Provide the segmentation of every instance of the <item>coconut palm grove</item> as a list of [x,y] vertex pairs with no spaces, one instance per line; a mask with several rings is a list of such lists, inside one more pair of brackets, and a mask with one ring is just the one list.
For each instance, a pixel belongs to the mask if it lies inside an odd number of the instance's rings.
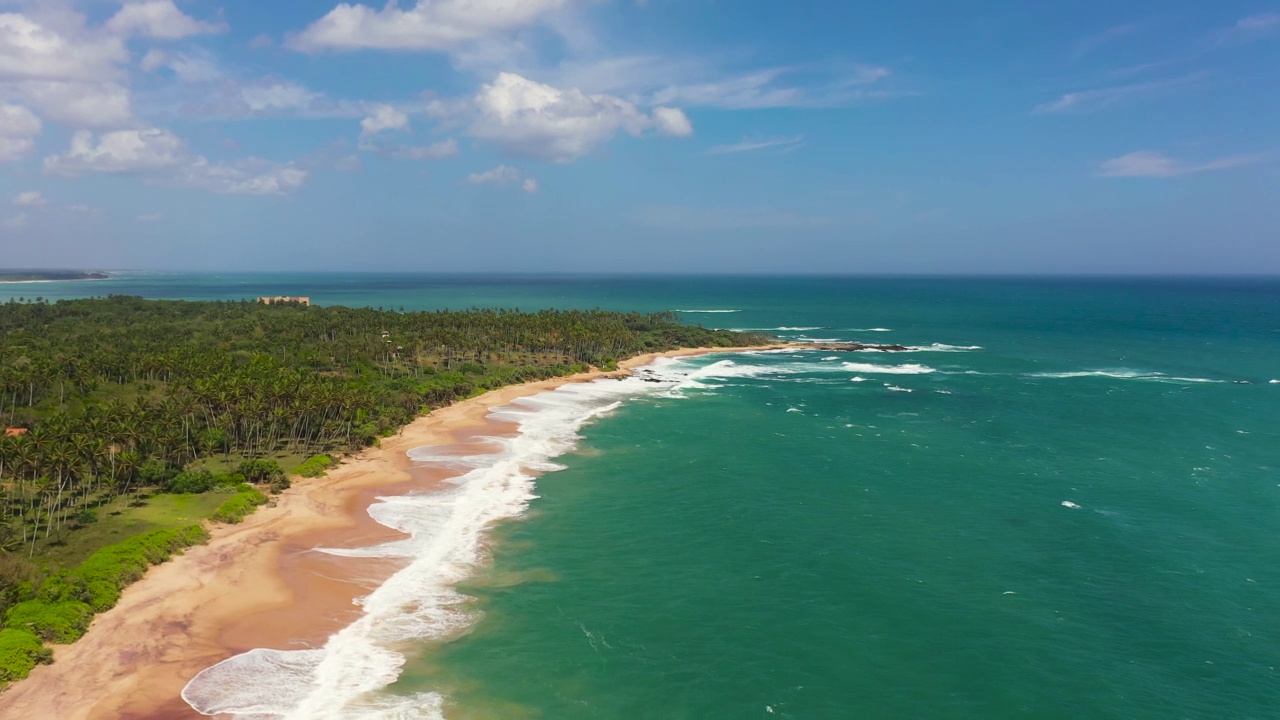
[[0,304],[0,505],[0,614],[0,682],[24,677],[33,665],[51,658],[44,642],[71,643],[85,631],[93,614],[114,606],[123,586],[139,578],[145,568],[206,537],[201,520],[236,522],[288,484],[288,475],[317,476],[340,454],[373,444],[422,412],[505,385],[572,374],[592,367],[613,368],[619,358],[680,347],[719,347],[763,342],[766,337],[681,324],[674,315],[584,311],[523,312],[488,310],[417,312],[370,308],[314,307],[296,303],[157,301],[115,296],[49,303],[40,298]]

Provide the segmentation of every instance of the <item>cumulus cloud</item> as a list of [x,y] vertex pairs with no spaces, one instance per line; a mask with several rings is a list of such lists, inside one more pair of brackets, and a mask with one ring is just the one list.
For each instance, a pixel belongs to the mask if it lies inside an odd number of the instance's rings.
[[125,126],[133,122],[130,91],[123,86],[113,82],[101,83],[41,80],[20,82],[16,86],[16,92],[28,104],[40,112],[45,118],[76,128],[111,128]]
[[110,80],[122,75],[119,66],[128,61],[128,53],[123,42],[119,37],[78,33],[73,37],[46,27],[22,14],[14,13],[0,13],[0,77],[12,79],[84,80]]
[[389,2],[380,10],[361,4],[341,3],[327,14],[288,40],[288,47],[307,52],[370,49],[413,50],[445,50],[500,32],[508,31],[534,23],[551,12],[570,5],[571,0],[420,0],[412,8],[402,10],[396,2]]
[[308,172],[291,164],[283,164],[252,158],[232,164],[214,164],[199,156],[191,163],[183,167],[177,178],[177,185],[223,194],[266,195],[282,195],[294,192],[304,184],[308,176]]
[[529,177],[519,169],[505,165],[500,165],[491,169],[481,172],[468,175],[467,180],[470,184],[481,185],[491,185],[499,187],[505,187],[509,185],[516,185],[526,192],[532,194],[539,191],[539,183],[535,178]]
[[214,34],[227,31],[227,24],[201,21],[190,17],[177,8],[172,0],[140,0],[126,3],[104,26],[107,31],[122,36],[135,35],[166,40],[174,40],[196,35]]
[[13,204],[17,206],[36,207],[47,205],[47,201],[40,191],[26,191],[19,194],[13,198]]
[[1102,162],[1099,173],[1102,177],[1131,177],[1168,178],[1208,171],[1229,169],[1258,163],[1265,158],[1261,155],[1245,155],[1229,156],[1201,162],[1189,162],[1175,159],[1155,151],[1138,151]]
[[291,193],[303,185],[309,173],[293,164],[284,164],[251,158],[228,164],[214,163],[202,156],[191,154],[182,140],[167,130],[152,128],[141,130],[129,130],[106,133],[95,139],[90,131],[81,131],[73,135],[68,153],[48,157],[44,161],[45,171],[53,174],[77,176],[93,173],[143,175],[149,182],[199,189],[221,194],[276,195]]
[[309,108],[322,95],[297,84],[285,82],[269,82],[244,86],[240,91],[240,95],[250,110],[256,113],[283,110],[297,110]]
[[562,89],[530,80],[513,73],[500,73],[493,83],[483,85],[474,100],[476,114],[469,128],[471,136],[491,142],[514,154],[536,157],[557,162],[568,162],[588,153],[621,131],[637,136],[656,127],[668,134],[680,136],[692,134],[692,125],[681,111],[664,107],[656,118],[643,112],[630,102],[607,94],[588,94],[576,89]]
[[368,138],[388,130],[407,130],[409,126],[409,118],[407,114],[389,105],[381,104],[373,107],[368,116],[361,120],[361,139]]
[[693,125],[685,113],[677,108],[659,106],[652,110],[656,127],[661,134],[676,137],[690,137],[693,133]]
[[46,172],[68,176],[76,176],[88,173],[127,174],[173,167],[181,163],[185,155],[185,147],[180,138],[165,130],[153,128],[142,130],[123,130],[103,134],[95,141],[93,134],[87,130],[74,133],[68,153],[48,157],[43,161]]
[[20,159],[29,153],[34,147],[34,139],[42,132],[42,124],[39,118],[28,109],[22,106],[7,104],[0,104],[0,162],[10,162]]

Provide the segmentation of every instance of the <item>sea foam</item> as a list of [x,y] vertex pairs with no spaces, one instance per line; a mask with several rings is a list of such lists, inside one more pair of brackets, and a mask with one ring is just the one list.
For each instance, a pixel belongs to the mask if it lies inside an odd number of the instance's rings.
[[841,366],[846,370],[857,373],[878,374],[927,374],[937,372],[934,368],[918,364],[890,365],[881,365],[862,363],[844,362]]
[[1117,379],[1173,383],[1223,383],[1227,381],[1193,377],[1181,377],[1169,376],[1162,373],[1127,370],[1092,370],[1088,371],[1061,372],[1057,373],[1032,373],[1027,377],[1062,379],[1101,377]]
[[322,647],[302,650],[254,649],[212,666],[193,677],[181,694],[200,713],[258,720],[366,718],[441,718],[444,698],[434,691],[406,696],[380,692],[399,677],[407,644],[425,639],[448,640],[466,629],[478,619],[467,598],[453,587],[474,573],[485,559],[485,531],[496,522],[522,515],[534,495],[537,474],[564,469],[552,459],[575,448],[582,425],[619,407],[627,399],[643,395],[672,394],[704,386],[709,379],[755,376],[779,370],[723,360],[699,368],[679,360],[662,358],[626,379],[573,384],[519,400],[491,412],[491,418],[517,423],[515,437],[481,439],[475,448],[488,451],[470,455],[443,454],[432,448],[417,448],[408,453],[415,462],[459,470],[442,491],[381,498],[368,511],[377,522],[408,534],[409,538],[365,548],[321,548],[317,551],[345,557],[401,558],[408,564],[359,602],[364,612],[355,622],[332,635]]

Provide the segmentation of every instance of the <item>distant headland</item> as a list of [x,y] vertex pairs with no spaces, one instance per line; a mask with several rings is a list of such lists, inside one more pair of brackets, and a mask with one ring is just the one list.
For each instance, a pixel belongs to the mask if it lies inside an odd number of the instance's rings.
[[24,282],[57,281],[96,280],[108,279],[109,275],[103,272],[89,271],[43,270],[6,270],[0,269],[0,282]]

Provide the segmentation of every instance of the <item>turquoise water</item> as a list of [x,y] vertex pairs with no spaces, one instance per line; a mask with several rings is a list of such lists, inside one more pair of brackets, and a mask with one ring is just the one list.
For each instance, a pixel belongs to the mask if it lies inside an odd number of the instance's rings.
[[[104,282],[92,290],[174,297],[310,294],[315,300],[416,308],[479,305],[735,310],[685,316],[712,326],[771,329],[787,337],[901,342],[922,349],[908,354],[797,352],[709,357],[663,366],[652,388],[583,390],[523,408],[527,439],[506,460],[536,466],[562,452],[533,487],[494,484],[518,518],[492,525],[464,584],[466,623],[394,644],[409,659],[396,683],[374,695],[420,709],[440,701],[445,716],[459,718],[1265,718],[1280,715],[1280,471],[1280,303],[1280,283],[1272,280],[548,279],[517,281],[388,276],[141,277]],[[555,421],[578,433],[576,446],[537,434]],[[47,298],[81,291],[63,283],[40,286]],[[430,528],[437,506],[404,511]]]

